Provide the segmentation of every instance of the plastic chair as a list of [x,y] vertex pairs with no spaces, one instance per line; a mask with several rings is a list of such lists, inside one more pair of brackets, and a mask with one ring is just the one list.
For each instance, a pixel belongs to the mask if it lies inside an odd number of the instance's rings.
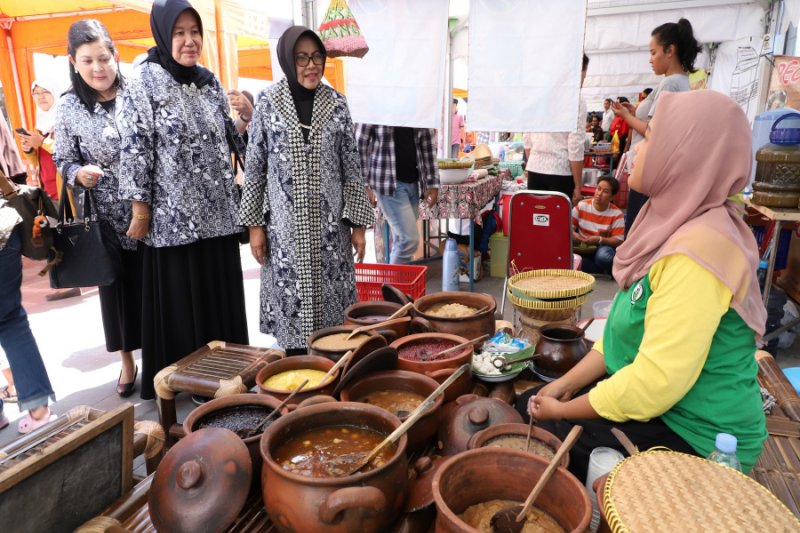
[[511,198],[509,214],[509,256],[500,312],[504,312],[508,280],[510,276],[513,262],[515,273],[539,269],[573,269],[572,234],[572,207],[570,199],[563,193],[552,191],[525,190],[516,192]]

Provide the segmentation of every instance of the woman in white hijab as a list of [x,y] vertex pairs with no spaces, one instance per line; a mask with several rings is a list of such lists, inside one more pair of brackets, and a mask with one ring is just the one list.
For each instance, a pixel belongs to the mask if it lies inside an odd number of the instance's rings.
[[21,143],[25,156],[38,170],[41,185],[52,199],[57,200],[60,194],[61,186],[61,180],[53,161],[54,143],[53,132],[59,93],[54,82],[40,77],[32,84],[31,92],[37,107],[35,129],[27,135],[19,134]]

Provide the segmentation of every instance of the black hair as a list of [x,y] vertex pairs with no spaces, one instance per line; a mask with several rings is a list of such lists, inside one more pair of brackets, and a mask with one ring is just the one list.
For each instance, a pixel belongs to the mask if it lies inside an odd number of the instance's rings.
[[610,98],[605,98],[604,102],[608,102],[609,104],[612,103],[612,99]]
[[629,99],[628,98],[623,96],[620,96],[616,99],[620,102],[618,103],[629,103]]
[[[75,62],[75,55],[78,48],[86,44],[100,42],[107,47],[112,56],[116,56],[116,48],[105,26],[96,19],[82,19],[73,23],[68,30],[68,53]],[[70,65],[69,73],[73,91],[89,112],[93,114],[98,95],[97,91],[88,85],[79,74],[74,66]],[[113,87],[120,87],[123,82],[122,76],[118,68]]]
[[583,54],[582,65],[582,71],[586,71],[588,67],[589,63],[589,59],[587,55],[585,54]]
[[604,181],[608,183],[611,188],[612,196],[616,195],[619,191],[620,185],[618,181],[614,177],[610,176],[601,176],[598,180],[598,184]]
[[694,62],[698,54],[702,51],[702,47],[698,43],[693,34],[693,29],[690,22],[686,18],[682,18],[676,23],[665,23],[655,28],[650,35],[656,38],[665,51],[670,45],[674,45],[680,63],[684,70],[690,72],[694,72]]
[[452,98],[452,104],[458,104],[458,99],[456,98]]
[[652,88],[648,87],[649,88],[645,88],[642,92],[645,96],[649,95],[653,90]]

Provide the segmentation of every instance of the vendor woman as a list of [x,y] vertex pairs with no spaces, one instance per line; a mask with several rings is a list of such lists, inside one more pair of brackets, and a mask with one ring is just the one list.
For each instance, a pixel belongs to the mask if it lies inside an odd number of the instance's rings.
[[[749,471],[757,460],[767,437],[754,356],[757,342],[763,333],[766,317],[755,276],[758,257],[756,242],[730,197],[742,190],[748,181],[751,167],[751,131],[745,115],[732,99],[712,90],[662,95],[659,114],[650,121],[644,141],[639,143],[628,185],[651,198],[640,213],[626,241],[618,248],[613,271],[621,290],[617,293],[603,336],[581,362],[561,378],[543,387],[528,403],[529,412],[563,439],[573,423],[584,425],[583,435],[571,453],[570,470],[582,481],[586,476],[589,454],[597,445],[621,448],[609,430],[619,426],[642,451],[659,445],[678,451],[706,457],[713,450],[717,433],[730,433],[738,439],[737,453],[745,471]],[[587,394],[582,390],[599,380]]]

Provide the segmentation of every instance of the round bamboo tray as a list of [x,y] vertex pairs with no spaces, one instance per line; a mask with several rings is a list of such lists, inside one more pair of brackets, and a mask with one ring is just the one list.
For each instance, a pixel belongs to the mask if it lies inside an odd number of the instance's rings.
[[542,300],[534,298],[519,297],[509,290],[507,294],[512,305],[519,309],[546,310],[564,310],[577,308],[584,304],[588,297],[586,294],[574,297],[559,299],[561,300]]
[[800,521],[766,488],[738,471],[695,456],[669,451],[649,451],[627,458],[616,466],[609,476],[603,492],[603,506],[606,519],[613,533],[633,532],[672,533],[679,531],[729,532],[734,531],[800,531]]
[[595,278],[589,274],[580,271],[563,269],[543,269],[523,272],[510,277],[508,281],[509,292],[519,299],[560,300],[586,295],[594,288]]

